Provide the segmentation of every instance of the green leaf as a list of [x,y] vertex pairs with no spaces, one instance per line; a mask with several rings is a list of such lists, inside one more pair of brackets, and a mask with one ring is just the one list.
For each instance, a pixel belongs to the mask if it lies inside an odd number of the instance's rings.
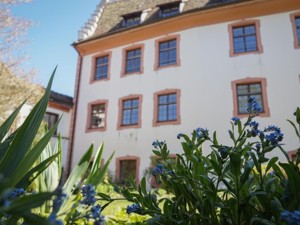
[[44,95],[41,99],[35,106],[19,129],[17,133],[8,150],[0,163],[0,172],[7,178],[11,176],[29,150],[35,137],[41,123],[44,117],[44,115],[48,105],[49,95],[50,97],[51,87],[52,83],[56,69],[56,67],[51,77]]
[[93,153],[94,145],[92,144],[82,157],[81,159],[78,163],[74,168],[72,172],[66,182],[63,187],[64,193],[71,194],[73,189],[83,177],[85,174],[89,165],[91,158]]
[[49,220],[39,216],[32,213],[23,213],[21,214],[24,219],[26,223],[33,225],[41,225],[39,224],[48,225],[53,225],[53,222]]
[[102,168],[101,165],[101,158],[103,150],[103,144],[101,144],[96,154],[96,158],[95,159],[94,164],[91,171],[92,171],[88,176],[84,183],[87,184],[91,184],[95,186],[99,185],[102,182],[109,165],[111,162],[114,155],[114,151]]
[[241,176],[240,180],[241,186],[247,181],[252,170],[254,166],[254,162],[251,160],[249,160],[245,162],[243,174]]
[[111,201],[112,200],[110,196],[103,193],[97,193],[97,195],[101,197],[103,200],[107,201]]
[[266,173],[273,167],[273,165],[277,162],[278,158],[278,157],[275,157],[271,158],[271,159],[268,164],[266,168],[265,174]]
[[299,137],[297,138],[300,138],[299,129],[300,128],[297,128],[295,124],[290,120],[287,120],[293,127],[297,136]]
[[49,132],[47,132],[39,142],[33,147],[31,151],[28,152],[15,170],[12,174],[11,177],[8,182],[12,186],[13,186],[18,183],[27,172],[34,164],[38,158],[42,153],[47,145],[51,139],[57,127],[58,122],[56,125],[51,128]]
[[298,106],[295,113],[297,123],[300,125],[300,109]]
[[15,137],[15,136],[17,132],[17,130],[10,135],[1,143],[0,144],[0,163],[1,161],[3,158],[3,157],[6,153],[11,143]]
[[25,196],[17,198],[11,202],[10,206],[8,207],[7,212],[12,214],[17,213],[21,213],[38,207],[42,205],[45,201],[50,200],[54,193],[46,192],[44,193],[38,193],[33,195]]
[[145,177],[143,177],[140,183],[141,191],[145,196],[147,194],[146,185],[146,181]]
[[7,135],[10,128],[17,116],[19,112],[25,103],[25,101],[19,106],[18,106],[16,110],[4,121],[0,127],[0,144],[1,142],[6,136]]
[[16,186],[16,187],[21,188],[21,187],[25,189],[49,166],[56,158],[60,154],[60,152],[53,155],[36,166],[34,167],[26,173],[24,177],[19,182]]
[[213,143],[214,145],[218,145],[217,136],[216,135],[216,131],[214,131],[213,136]]

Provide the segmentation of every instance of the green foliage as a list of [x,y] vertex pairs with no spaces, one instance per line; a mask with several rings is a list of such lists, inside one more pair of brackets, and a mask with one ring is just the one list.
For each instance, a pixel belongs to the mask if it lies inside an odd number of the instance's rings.
[[[172,196],[167,198],[162,198],[155,192],[146,190],[146,182],[144,177],[138,187],[126,188],[119,188],[118,191],[129,201],[133,202],[132,212],[142,215],[150,215],[151,219],[146,220],[148,224],[194,224],[210,224],[214,225],[232,224],[236,225],[247,224],[285,224],[280,214],[285,210],[292,211],[300,211],[300,197],[299,186],[300,182],[299,157],[300,150],[298,150],[297,157],[295,162],[290,161],[281,144],[283,136],[279,128],[275,126],[270,126],[260,130],[259,125],[254,119],[257,105],[252,101],[253,111],[250,110],[249,117],[244,123],[238,118],[232,118],[229,136],[233,145],[223,145],[218,142],[216,132],[210,138],[208,130],[200,128],[194,130],[191,137],[180,133],[177,138],[182,140],[181,145],[184,153],[177,154],[176,164],[170,162],[169,157],[170,152],[166,143],[157,141],[153,143],[155,155],[161,159],[161,163],[156,166],[152,173],[157,183],[161,184]],[[278,162],[278,157],[269,158],[267,154],[278,147],[287,158],[287,163]],[[295,113],[297,126],[294,122],[289,121],[295,129],[296,134],[300,140],[298,127],[300,123],[300,108]],[[203,147],[206,142],[210,144],[211,152],[207,157],[202,154]]]
[[23,192],[25,191],[36,176],[41,173],[56,158],[54,157],[48,158],[36,165],[33,165],[49,141],[54,131],[53,129],[46,133],[42,139],[33,146],[33,142],[43,118],[45,112],[47,107],[50,94],[51,86],[56,69],[55,69],[50,79],[46,92],[39,102],[37,103],[24,122],[16,131],[9,135],[9,130],[17,116],[17,115],[24,103],[18,107],[0,127],[0,224],[6,224],[13,225],[18,223],[22,220],[31,224],[50,224],[49,221],[33,213],[31,210],[40,206],[55,194],[51,192],[48,192],[33,194]]

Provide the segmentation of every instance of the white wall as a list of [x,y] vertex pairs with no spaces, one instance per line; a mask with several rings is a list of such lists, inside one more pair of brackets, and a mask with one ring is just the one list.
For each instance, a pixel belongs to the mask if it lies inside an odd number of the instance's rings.
[[[263,77],[267,79],[267,94],[271,117],[255,119],[260,122],[262,127],[272,124],[280,126],[285,135],[284,140],[286,150],[295,150],[299,145],[291,127],[286,120],[293,118],[292,114],[299,104],[300,88],[299,80],[300,68],[300,49],[294,49],[291,23],[289,13],[280,14],[250,19],[259,19],[263,50],[263,54],[250,54],[233,57],[229,57],[229,37],[227,23],[189,29],[175,34],[180,34],[180,52],[181,66],[162,69],[153,72],[155,56],[155,40],[162,37],[140,42],[145,44],[144,57],[144,73],[140,75],[134,75],[120,78],[122,59],[122,50],[124,46],[112,49],[111,76],[109,81],[99,82],[90,85],[91,63],[92,55],[83,57],[82,73],[75,134],[73,165],[77,162],[83,153],[93,141],[97,146],[102,140],[105,144],[104,159],[108,158],[112,151],[116,151],[115,157],[130,155],[141,156],[140,179],[143,174],[143,170],[151,164],[149,158],[152,154],[152,140],[166,140],[172,153],[180,152],[180,141],[176,140],[176,135],[181,132],[190,134],[193,129],[198,127],[209,128],[211,135],[215,129],[221,142],[228,143],[229,139],[227,131],[230,127],[230,119],[233,115],[233,99],[231,87],[231,81],[248,77]],[[180,107],[181,125],[169,125],[156,127],[152,127],[153,111],[153,93],[167,88],[172,89],[176,88],[181,89]],[[124,129],[117,132],[118,106],[118,99],[129,94],[143,94],[142,109],[142,124],[140,129]],[[87,116],[87,106],[90,101],[108,99],[107,128],[105,132],[85,132]],[[115,174],[115,160],[110,165],[111,172]],[[210,148],[206,148],[205,153],[209,152]]]
[[[69,141],[69,137],[71,118],[71,109],[69,112],[65,112],[49,106],[47,108],[47,112],[54,113],[58,115],[59,115],[59,119],[61,116],[61,119],[58,125],[57,130],[57,134],[60,134],[62,138],[62,164],[64,168],[67,168],[68,163],[67,165],[68,160],[67,155],[68,157]],[[52,137],[51,141],[53,148],[56,144],[57,142],[57,138],[55,135],[54,137]]]

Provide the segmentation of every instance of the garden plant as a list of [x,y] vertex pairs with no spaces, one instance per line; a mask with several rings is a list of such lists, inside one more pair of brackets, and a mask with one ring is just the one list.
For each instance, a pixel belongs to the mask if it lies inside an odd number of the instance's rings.
[[[152,217],[147,220],[148,224],[182,224],[186,225],[209,224],[215,225],[228,224],[236,225],[249,224],[287,224],[291,225],[300,224],[300,171],[299,167],[300,159],[300,148],[298,149],[295,161],[290,160],[282,145],[283,135],[280,128],[273,125],[261,129],[255,119],[261,109],[255,99],[251,97],[248,103],[249,117],[243,122],[238,118],[231,118],[231,128],[228,132],[232,143],[230,146],[219,143],[215,131],[210,137],[209,130],[201,128],[194,129],[190,138],[187,134],[178,134],[177,138],[181,140],[183,152],[177,155],[176,164],[170,159],[167,144],[163,141],[153,141],[154,154],[161,159],[159,164],[153,169],[152,174],[155,178],[156,183],[169,192],[173,197],[162,198],[153,191],[147,191],[146,186],[146,179],[143,178],[137,188],[119,188],[118,191],[129,201],[134,203],[126,209],[128,213],[146,214]],[[295,128],[296,138],[300,139],[299,131],[300,121],[300,111],[298,107],[295,113],[296,122],[288,121]],[[277,156],[268,157],[268,153],[272,152],[275,148],[279,148],[286,159],[286,162],[279,162]],[[203,155],[204,143],[208,143],[212,152],[208,156]]]

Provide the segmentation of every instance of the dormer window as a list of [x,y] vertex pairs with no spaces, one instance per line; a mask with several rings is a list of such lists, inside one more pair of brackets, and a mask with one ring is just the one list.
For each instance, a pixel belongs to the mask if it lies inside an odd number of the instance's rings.
[[179,3],[181,2],[173,2],[175,3],[170,3],[162,5],[159,6],[160,9],[159,16],[163,18],[172,16],[178,14],[179,14]]
[[123,16],[123,27],[129,27],[134,26],[140,24],[141,20],[141,12],[137,12],[139,13],[133,13],[126,15]]

